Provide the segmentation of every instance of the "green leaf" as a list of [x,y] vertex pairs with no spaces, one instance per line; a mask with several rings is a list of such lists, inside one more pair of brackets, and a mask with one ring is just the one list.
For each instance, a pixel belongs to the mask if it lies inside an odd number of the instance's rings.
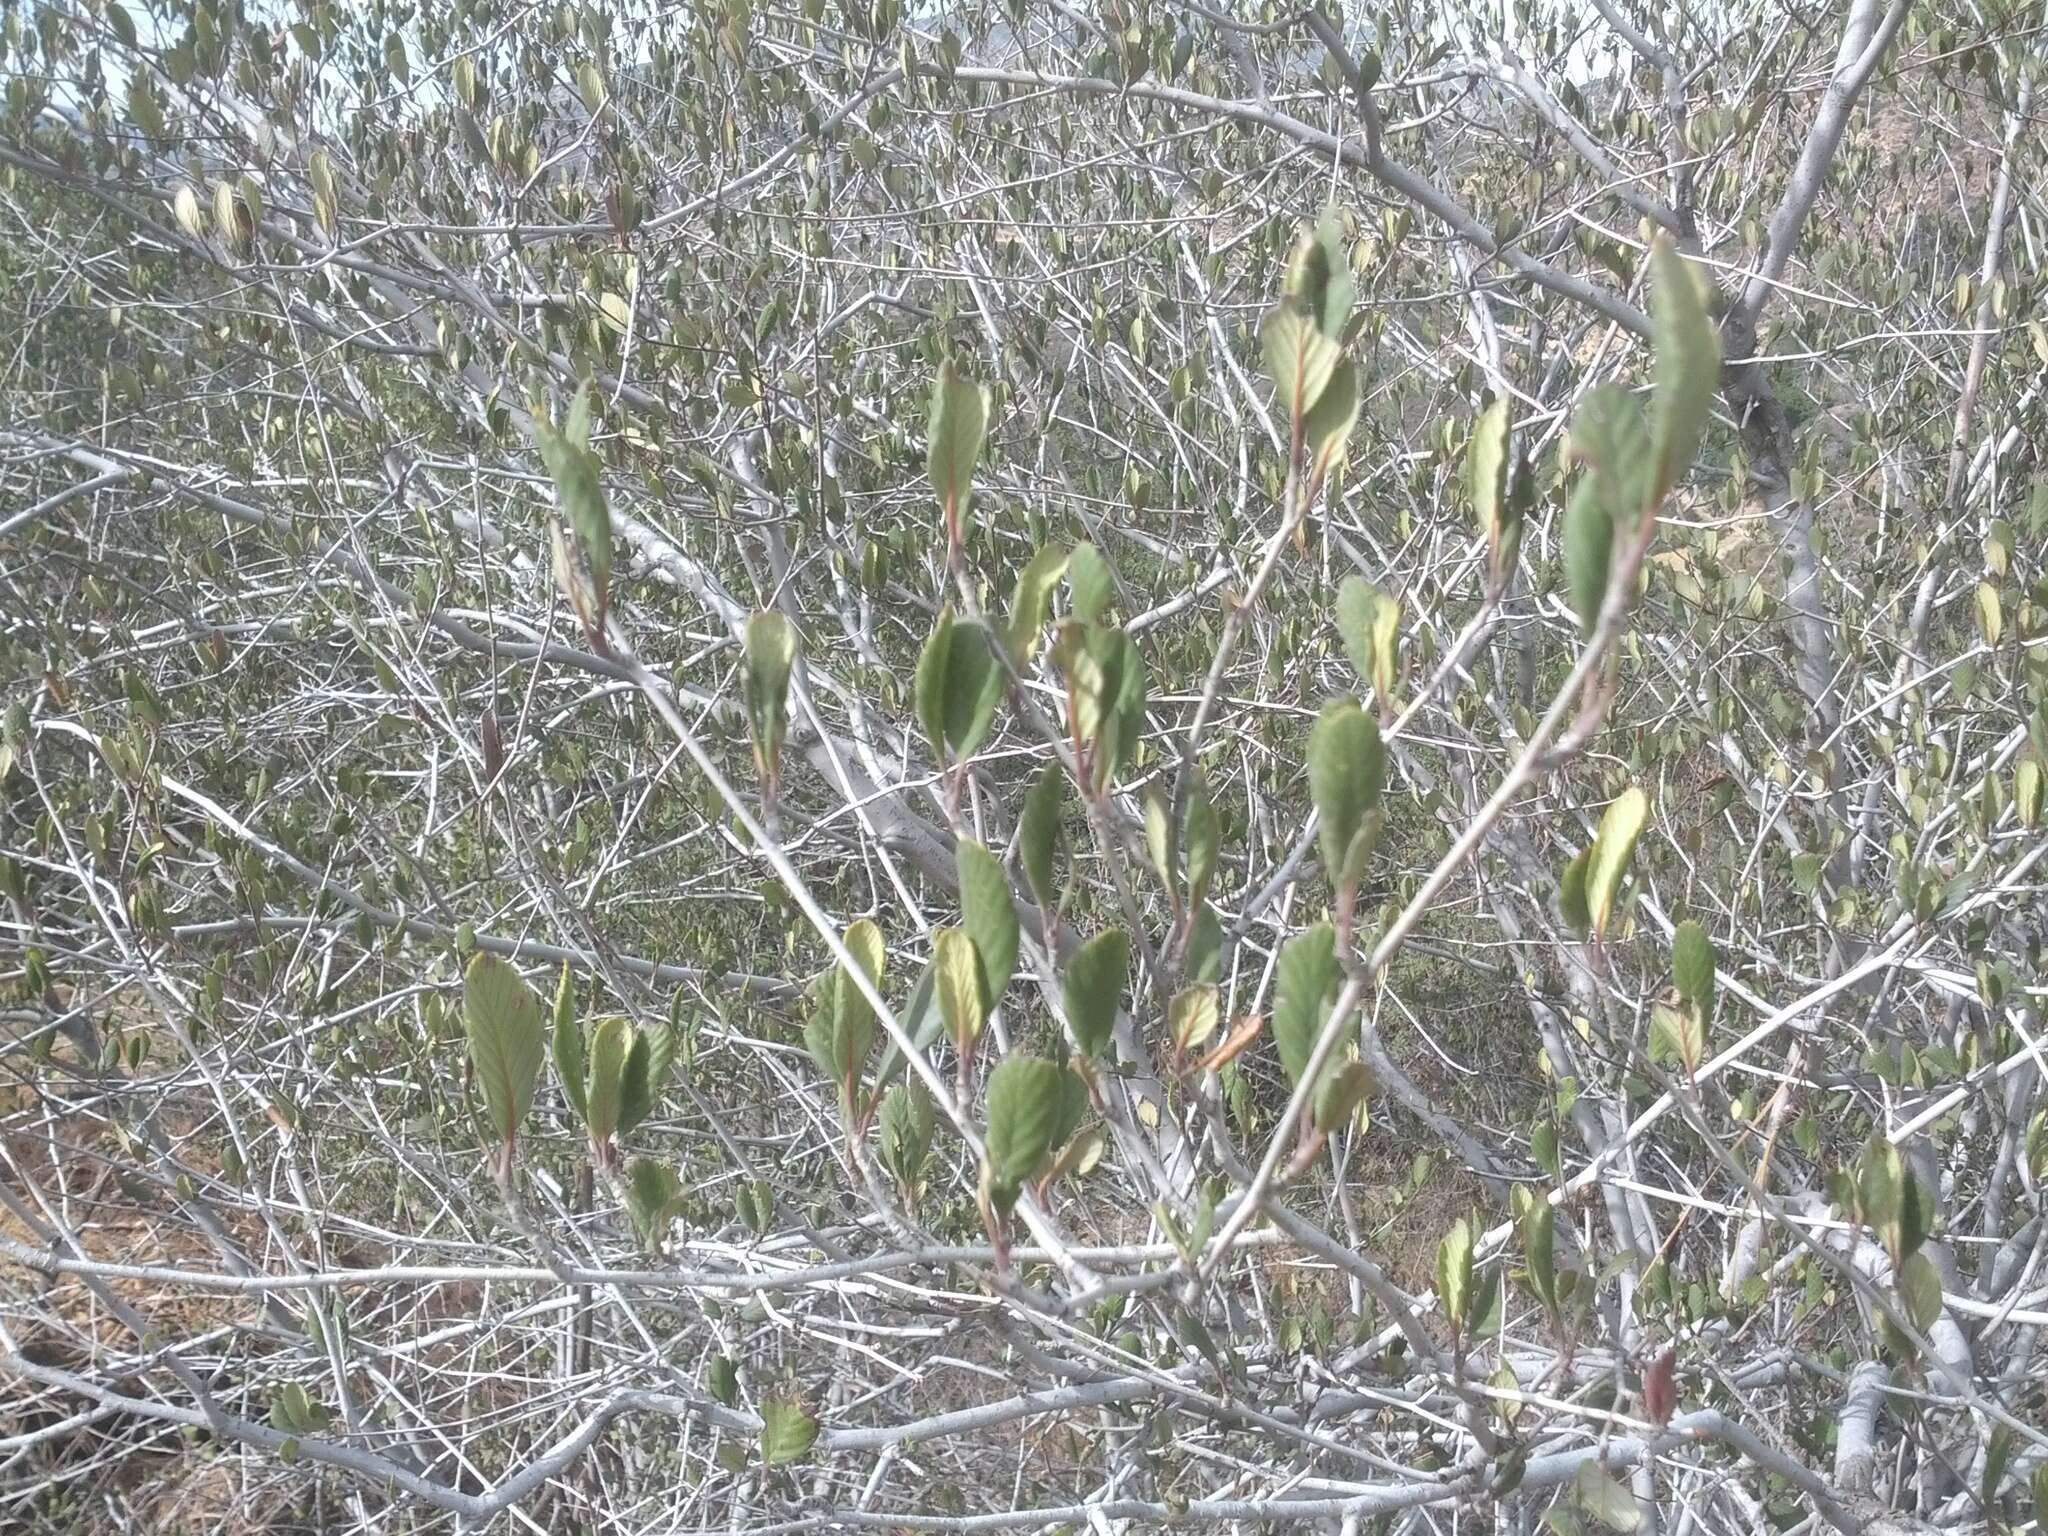
[[[843,964],[829,972],[805,1034],[806,1043],[823,1074],[849,1091],[856,1082],[872,1048],[876,1018],[872,1006],[853,981]],[[869,919],[861,919],[848,927],[842,941],[872,983],[879,985],[885,968],[886,952],[880,929]]]
[[668,1166],[650,1158],[636,1157],[628,1166],[626,1173],[626,1202],[628,1213],[644,1244],[650,1248],[657,1246],[681,1201],[681,1187],[677,1176]]
[[1614,539],[1614,523],[1596,477],[1582,478],[1567,504],[1562,532],[1567,589],[1574,612],[1578,615],[1582,637],[1591,637],[1607,592]]
[[1375,633],[1383,595],[1376,586],[1353,574],[1345,578],[1340,586],[1335,608],[1338,631],[1348,657],[1363,686],[1372,686],[1376,675],[1375,654]]
[[1648,815],[1648,800],[1641,788],[1632,786],[1611,802],[1604,814],[1592,848],[1585,879],[1587,909],[1594,935],[1604,938],[1623,879]]
[[1473,1233],[1469,1222],[1461,1218],[1454,1222],[1440,1244],[1437,1259],[1437,1288],[1438,1298],[1453,1329],[1462,1331],[1467,1320],[1473,1296]]
[[1327,921],[1314,926],[1284,944],[1277,964],[1271,1028],[1286,1074],[1291,1084],[1299,1086],[1329,1015],[1341,974],[1335,955],[1335,931]]
[[1061,1118],[1065,1072],[1057,1063],[1023,1054],[1006,1057],[990,1074],[987,1098],[988,1131],[986,1145],[991,1188],[1004,1206],[1014,1201],[1015,1192],[1027,1181],[1050,1150]]
[[772,778],[779,772],[780,756],[786,731],[788,687],[797,648],[796,634],[782,613],[765,609],[752,615],[745,629],[743,691],[757,767],[764,776]]
[[1609,1530],[1625,1535],[1640,1529],[1641,1513],[1634,1495],[1610,1474],[1596,1459],[1589,1458],[1579,1464],[1574,1485],[1574,1498],[1580,1509]]
[[[673,1006],[671,1018],[656,1026],[639,1032],[646,1045],[646,1086],[649,1097],[645,1107],[630,1103],[625,1128],[629,1129],[652,1110],[675,1062],[682,1041]],[[674,1001],[678,1004],[682,1001],[680,992]]]
[[2039,760],[2029,756],[2023,756],[2014,763],[2011,800],[2016,820],[2024,828],[2031,829],[2039,825],[2043,819],[2044,793],[2048,793],[2048,776]]
[[807,1051],[823,1076],[834,1083],[842,1081],[838,1067],[837,1038],[834,1017],[830,1003],[833,987],[828,983],[821,991],[804,1023],[803,1037]]
[[911,1078],[892,1087],[884,1099],[879,1118],[880,1147],[883,1164],[906,1188],[919,1182],[932,1144],[936,1113],[929,1093],[920,1079]]
[[617,1130],[616,1135],[628,1134],[651,1113],[655,1103],[655,1083],[651,1075],[652,1033],[634,1028],[622,1078]]
[[1508,500],[1509,446],[1511,420],[1509,399],[1503,394],[1476,418],[1467,447],[1466,462],[1468,486],[1479,531],[1493,549],[1501,542],[1511,515]]
[[634,1042],[634,1032],[628,1019],[614,1016],[599,1021],[591,1033],[586,1081],[587,1123],[592,1140],[601,1144],[611,1141],[618,1130],[627,1060]]
[[537,1077],[546,1047],[538,1003],[522,977],[508,962],[480,952],[470,962],[465,974],[464,1021],[472,1064],[494,1132],[509,1145],[530,1110]]
[[705,1371],[705,1386],[710,1395],[723,1406],[730,1408],[737,1402],[738,1392],[737,1370],[729,1355],[719,1354],[711,1358]]
[[1353,844],[1368,814],[1378,803],[1384,766],[1384,749],[1376,722],[1365,714],[1353,698],[1333,701],[1324,708],[1310,734],[1307,749],[1307,766],[1311,799],[1320,819],[1319,839],[1327,873],[1333,885],[1342,883]]
[[1048,545],[1039,549],[1017,578],[1010,607],[1007,637],[1013,662],[1020,668],[1027,664],[1036,650],[1041,633],[1050,615],[1053,594],[1070,561],[1069,552],[1056,545]]
[[950,604],[943,607],[920,653],[913,680],[913,703],[919,723],[936,754],[943,758],[946,750],[946,697],[955,614]]
[[1128,937],[1122,929],[1112,928],[1099,933],[1078,947],[1070,960],[1063,989],[1063,1008],[1078,1045],[1088,1056],[1100,1058],[1108,1052],[1129,966]]
[[1603,384],[1588,392],[1572,415],[1567,459],[1584,461],[1591,467],[1598,494],[1611,520],[1618,525],[1629,524],[1655,504],[1650,495],[1655,472],[1654,447],[1638,400],[1618,384]]
[[1337,225],[1337,210],[1327,206],[1313,227],[1305,225],[1293,247],[1280,288],[1280,297],[1304,313],[1332,341],[1343,333],[1343,323],[1352,317],[1352,266],[1343,251],[1343,229]]
[[1092,744],[1091,767],[1096,783],[1107,785],[1135,754],[1146,722],[1147,690],[1143,662],[1134,644],[1121,629],[1070,623],[1063,625],[1054,658],[1067,675],[1074,711],[1074,728],[1082,740]]
[[1196,914],[1191,925],[1185,953],[1185,971],[1190,980],[1212,982],[1221,981],[1224,936],[1221,921],[1213,907],[1205,905]]
[[1210,797],[1205,775],[1197,765],[1191,772],[1187,803],[1182,829],[1183,863],[1190,905],[1199,905],[1204,899],[1216,865],[1219,834],[1219,825]]
[[1688,1002],[1675,1009],[1660,1002],[1653,1005],[1651,1025],[1652,1054],[1678,1060],[1684,1067],[1689,1079],[1695,1077],[1704,1058],[1705,1034],[1703,1023],[1697,1006]]
[[590,399],[587,385],[577,392],[564,426],[558,430],[537,416],[533,419],[536,444],[555,484],[558,506],[576,540],[600,599],[607,589],[612,559],[612,536],[608,508],[600,480],[601,460],[589,446]]
[[1156,788],[1146,792],[1144,799],[1144,838],[1148,860],[1164,887],[1169,884],[1171,877],[1169,854],[1170,836],[1170,814],[1164,795]]
[[1325,1076],[1317,1092],[1313,1109],[1315,1129],[1331,1135],[1350,1119],[1358,1108],[1376,1089],[1376,1080],[1371,1070],[1365,1063],[1353,1059]]
[[1997,647],[2002,634],[2002,604],[1999,587],[1989,580],[1978,583],[1974,596],[1975,609],[1980,633],[1987,646]]
[[1080,543],[1075,546],[1068,557],[1066,575],[1069,587],[1071,613],[1073,618],[1090,625],[1098,622],[1115,594],[1115,578],[1109,563],[1093,543]]
[[1308,414],[1303,430],[1312,479],[1325,479],[1333,467],[1345,459],[1351,434],[1356,423],[1360,405],[1356,367],[1348,358],[1336,365]]
[[941,367],[935,381],[930,414],[928,468],[935,491],[950,520],[964,525],[973,475],[983,445],[988,419],[988,397],[982,386],[964,375],[950,358]]
[[987,1009],[984,998],[985,972],[972,938],[960,928],[946,927],[934,931],[933,944],[935,985],[945,1029],[963,1055],[969,1052],[985,1026]]
[[790,1396],[776,1396],[763,1400],[761,1412],[762,1419],[761,1448],[763,1462],[770,1467],[803,1461],[810,1453],[818,1437],[820,1425],[799,1400]]
[[1061,1070],[1060,1079],[1061,1092],[1050,1147],[1057,1148],[1065,1144],[1082,1123],[1090,1106],[1090,1098],[1087,1084],[1071,1062]]
[[1047,918],[1049,931],[1060,893],[1055,874],[1055,854],[1064,806],[1064,771],[1056,758],[1040,771],[1026,795],[1019,823],[1018,857],[1033,897]]
[[1880,1134],[1871,1139],[1858,1162],[1857,1191],[1860,1216],[1864,1221],[1881,1230],[1897,1222],[1906,1176],[1902,1159],[1895,1145]]
[[563,962],[553,1006],[552,1050],[556,1074],[566,1098],[579,1120],[587,1120],[587,1106],[584,1086],[586,1073],[583,1036],[576,1022],[572,981],[568,963]]
[[1651,249],[1652,303],[1656,417],[1654,436],[1656,474],[1651,493],[1652,503],[1661,502],[1691,463],[1720,382],[1720,350],[1718,336],[1702,302],[1700,282],[1667,234],[1658,236]]
[[1916,1330],[1924,1335],[1940,1317],[1943,1307],[1943,1291],[1938,1272],[1926,1253],[1916,1251],[1906,1258],[1896,1274],[1896,1289],[1901,1307]]
[[1291,255],[1278,304],[1268,314],[1261,328],[1262,347],[1276,388],[1276,399],[1294,423],[1304,425],[1326,389],[1340,361],[1343,336],[1353,297],[1352,279],[1334,215],[1328,212],[1313,230],[1304,230]]
[[1002,670],[990,648],[986,627],[978,621],[956,621],[949,604],[942,611],[919,659],[914,685],[916,713],[937,754],[958,760],[970,757],[986,737],[1004,682]]
[[1196,984],[1182,989],[1170,1002],[1168,1012],[1169,1032],[1180,1052],[1184,1055],[1197,1050],[1215,1035],[1219,1014],[1219,991],[1214,985]]
[[1269,312],[1261,326],[1261,342],[1268,370],[1275,384],[1276,402],[1292,421],[1303,423],[1329,383],[1342,356],[1338,340],[1322,333],[1309,315],[1285,303]]
[[1323,334],[1335,340],[1342,335],[1352,307],[1354,286],[1344,248],[1342,233],[1334,208],[1326,208],[1313,227],[1303,226],[1283,277],[1282,300],[1307,316]]
[[1703,1019],[1711,1017],[1715,989],[1716,957],[1713,943],[1703,927],[1695,920],[1685,920],[1674,929],[1672,948],[1674,985],[1682,998],[1698,1006]]
[[1549,1310],[1555,1311],[1558,1303],[1554,1251],[1554,1207],[1538,1194],[1519,1219],[1518,1227],[1531,1289]]
[[982,965],[984,1006],[993,1012],[1013,976],[1019,944],[1019,930],[1009,881],[997,859],[981,843],[962,837],[956,852],[964,928],[974,944]]

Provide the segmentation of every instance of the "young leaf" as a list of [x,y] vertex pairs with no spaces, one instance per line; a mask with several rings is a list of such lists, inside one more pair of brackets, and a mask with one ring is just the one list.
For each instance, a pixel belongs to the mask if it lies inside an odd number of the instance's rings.
[[559,431],[537,415],[534,419],[534,434],[542,459],[555,483],[557,504],[567,529],[557,523],[557,575],[580,619],[594,636],[602,633],[612,558],[612,536],[608,508],[600,479],[601,461],[589,446],[590,402],[587,385],[578,391],[564,425]]
[[880,1146],[883,1163],[904,1187],[914,1186],[921,1178],[934,1135],[935,1113],[930,1094],[920,1079],[911,1078],[892,1087],[884,1099],[880,1114]]
[[834,1083],[841,1082],[836,1044],[837,1037],[831,1002],[834,989],[828,982],[813,1000],[814,1006],[804,1022],[803,1037],[807,1051],[823,1076]]
[[1053,865],[1064,805],[1064,771],[1056,758],[1039,771],[1026,795],[1019,822],[1018,857],[1032,895],[1049,920],[1056,909],[1060,892]]
[[1221,921],[1212,906],[1204,905],[1195,915],[1191,924],[1185,951],[1185,968],[1188,980],[1214,982],[1221,980],[1224,936]]
[[1347,359],[1337,364],[1306,418],[1304,432],[1312,481],[1326,479],[1333,467],[1344,459],[1359,410],[1359,392],[1355,365]]
[[1585,882],[1587,907],[1593,932],[1603,940],[1624,876],[1647,817],[1648,800],[1641,788],[1632,786],[1611,802],[1604,814],[1591,851]]
[[982,968],[984,1004],[993,1011],[1013,976],[1019,943],[1019,931],[1009,881],[997,859],[981,843],[963,837],[956,852],[964,928],[973,941]]
[[1328,922],[1315,925],[1286,943],[1277,963],[1271,1028],[1289,1083],[1299,1085],[1330,1013],[1332,1000],[1341,973],[1335,957],[1335,932]]
[[985,738],[1003,687],[1003,673],[990,649],[987,628],[978,621],[956,621],[950,605],[943,609],[920,657],[914,681],[915,710],[937,754],[957,761],[971,756]]
[[1440,1244],[1437,1259],[1437,1292],[1439,1301],[1454,1330],[1462,1330],[1467,1320],[1473,1296],[1473,1233],[1469,1222],[1461,1218],[1453,1223]]
[[1378,803],[1385,755],[1377,724],[1351,698],[1333,701],[1324,708],[1310,734],[1306,755],[1311,799],[1319,817],[1319,839],[1327,873],[1334,886],[1341,881],[1351,847],[1368,812]]
[[599,1021],[591,1035],[586,1083],[587,1123],[592,1140],[601,1145],[612,1140],[617,1133],[628,1057],[634,1041],[634,1030],[626,1018],[613,1016]]
[[1018,576],[1010,607],[1007,636],[1013,663],[1021,668],[1027,664],[1036,650],[1041,633],[1049,617],[1054,590],[1068,568],[1070,557],[1066,550],[1056,545],[1048,545],[1039,549]]
[[1339,636],[1362,685],[1372,687],[1379,670],[1376,664],[1376,637],[1385,594],[1360,576],[1347,576],[1340,586],[1335,610]]
[[1580,481],[1567,504],[1562,534],[1567,588],[1572,608],[1579,618],[1582,636],[1591,637],[1608,587],[1614,537],[1614,523],[1597,476],[1587,476]]
[[1490,549],[1499,547],[1510,514],[1507,495],[1509,463],[1510,401],[1502,395],[1475,419],[1466,456],[1467,479],[1477,524]]
[[1114,595],[1115,579],[1108,562],[1093,543],[1080,543],[1075,546],[1068,557],[1066,572],[1069,589],[1071,615],[1082,623],[1091,625],[1099,621]]
[[1342,336],[1352,308],[1354,287],[1335,209],[1326,207],[1315,226],[1303,229],[1292,252],[1283,280],[1282,299],[1308,317],[1323,334],[1335,340]]
[[584,1082],[586,1073],[583,1036],[576,1022],[571,976],[568,964],[563,962],[553,1006],[552,1049],[556,1074],[568,1102],[580,1120],[588,1120]]
[[1055,649],[1055,659],[1067,674],[1077,735],[1092,746],[1090,766],[1097,784],[1106,786],[1134,755],[1146,724],[1147,688],[1143,663],[1135,646],[1121,629],[1071,623],[1064,625]]
[[1674,929],[1672,948],[1674,985],[1682,998],[1698,1006],[1703,1019],[1711,1017],[1715,986],[1716,956],[1712,941],[1698,921],[1685,920]]
[[1572,415],[1567,452],[1568,461],[1582,461],[1590,466],[1598,494],[1613,523],[1627,527],[1656,503],[1651,496],[1656,472],[1654,444],[1637,398],[1621,386],[1609,383],[1594,388],[1583,399]]
[[1370,1068],[1362,1062],[1353,1059],[1325,1077],[1318,1090],[1313,1108],[1314,1123],[1318,1131],[1330,1135],[1347,1122],[1376,1088],[1376,1080]]
[[465,974],[464,1019],[470,1056],[494,1132],[509,1146],[529,1111],[546,1044],[538,1003],[524,980],[508,962],[480,952],[470,962]]
[[1548,1309],[1555,1311],[1558,1303],[1554,1251],[1555,1210],[1547,1200],[1539,1196],[1532,1200],[1517,1224],[1523,1248],[1528,1279],[1532,1290]]
[[1398,673],[1399,657],[1398,631],[1402,607],[1398,597],[1373,588],[1373,610],[1371,620],[1372,670],[1371,683],[1381,707],[1389,706],[1394,698]]
[[990,1075],[987,1098],[988,1131],[986,1141],[990,1182],[1001,1203],[1007,1205],[1050,1150],[1061,1118],[1064,1070],[1054,1062],[1023,1055],[1006,1057]]
[[775,1396],[763,1400],[761,1411],[762,1422],[761,1449],[763,1462],[769,1466],[785,1465],[803,1460],[808,1456],[818,1437],[819,1425],[800,1401],[791,1396]]
[[629,1046],[622,1078],[616,1135],[625,1136],[651,1113],[655,1103],[655,1084],[650,1071],[653,1038],[651,1033],[634,1028]]
[[[848,1090],[856,1083],[872,1047],[875,1021],[874,1010],[842,964],[832,971],[821,988],[817,1006],[805,1032],[806,1044],[825,1075]],[[885,965],[885,949],[880,930],[871,920],[861,919],[848,927],[843,942],[872,983],[880,983]]]
[[1216,986],[1199,984],[1183,988],[1171,1001],[1168,1012],[1169,1032],[1182,1055],[1201,1049],[1216,1032],[1219,1013],[1219,995]]
[[764,779],[772,783],[777,778],[787,719],[787,691],[797,647],[796,634],[782,613],[767,609],[753,614],[745,627],[743,689],[757,767]]
[[1696,1005],[1685,1003],[1675,1009],[1660,1002],[1653,1006],[1651,1026],[1653,1054],[1674,1058],[1682,1064],[1689,1080],[1695,1077],[1704,1057],[1705,1033],[1700,1012]]
[[1056,1118],[1049,1146],[1055,1148],[1062,1147],[1080,1126],[1087,1113],[1090,1103],[1088,1085],[1070,1062],[1060,1073],[1060,1096]]
[[1916,1330],[1924,1335],[1940,1317],[1943,1307],[1943,1291],[1938,1271],[1925,1252],[1915,1252],[1906,1257],[1898,1271],[1895,1286],[1902,1309]]
[[1267,366],[1276,388],[1275,401],[1292,421],[1304,423],[1329,382],[1342,356],[1338,341],[1322,333],[1307,314],[1285,303],[1269,312],[1261,327],[1261,342]]
[[957,529],[965,520],[972,478],[981,451],[987,427],[988,399],[983,387],[965,376],[950,358],[941,367],[935,381],[930,414],[928,468],[933,485],[952,529]]
[[1596,1460],[1589,1458],[1578,1465],[1574,1486],[1574,1499],[1586,1514],[1608,1529],[1624,1536],[1641,1528],[1641,1513],[1634,1495]]
[[1204,899],[1215,868],[1219,833],[1218,821],[1211,801],[1205,776],[1197,765],[1191,775],[1182,832],[1184,872],[1190,905],[1199,905]]
[[1720,349],[1717,333],[1703,306],[1699,281],[1668,235],[1659,235],[1651,249],[1656,418],[1654,434],[1656,477],[1651,494],[1652,503],[1661,502],[1689,466],[1720,384]]
[[1559,891],[1560,915],[1569,929],[1580,939],[1588,937],[1592,927],[1588,899],[1587,881],[1592,849],[1582,851],[1568,862],[1560,878]]
[[626,1204],[629,1215],[644,1244],[651,1248],[658,1245],[681,1200],[681,1188],[676,1174],[668,1166],[650,1158],[637,1157],[628,1165],[625,1183]]
[[1645,1374],[1642,1395],[1646,1416],[1661,1428],[1668,1425],[1677,1402],[1676,1349],[1667,1346],[1659,1355]]
[[1128,970],[1128,938],[1122,929],[1112,928],[1099,933],[1078,947],[1070,960],[1063,990],[1063,1008],[1078,1045],[1087,1056],[1101,1058],[1108,1052]]
[[933,937],[934,978],[941,1014],[948,1034],[963,1055],[970,1053],[985,1024],[987,1009],[983,993],[985,970],[973,941],[963,929],[946,927],[936,930]]

